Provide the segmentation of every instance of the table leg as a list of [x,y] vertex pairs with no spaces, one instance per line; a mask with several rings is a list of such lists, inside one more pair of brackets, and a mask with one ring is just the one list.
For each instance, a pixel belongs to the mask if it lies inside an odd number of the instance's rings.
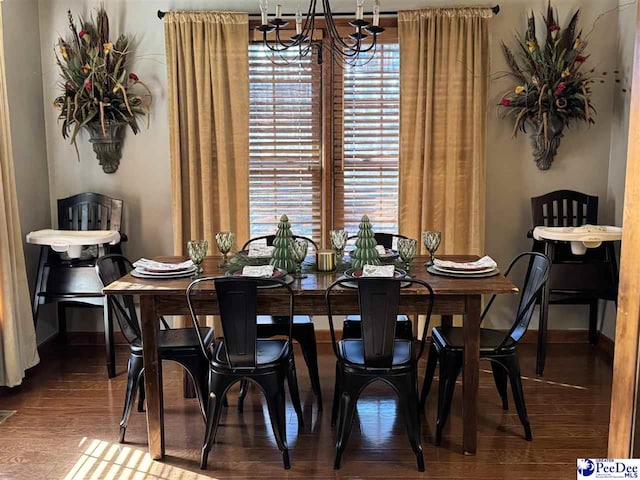
[[163,402],[162,379],[162,367],[158,352],[159,318],[155,310],[155,300],[153,296],[147,295],[142,295],[140,304],[144,365],[144,375],[146,395],[146,409],[149,453],[152,459],[159,460],[163,459],[165,449],[164,440]]
[[466,314],[463,325],[464,349],[463,380],[463,450],[465,455],[472,455],[476,453],[477,441],[477,406],[479,382],[479,357],[481,302],[481,295],[467,295],[466,300]]
[[451,315],[441,315],[441,326],[444,327],[452,327],[453,325],[453,316]]
[[[550,293],[551,279],[549,278],[544,287],[541,293],[539,319],[537,351],[536,371],[537,375],[542,375],[544,370],[546,358],[548,317]],[[552,264],[555,250],[554,242],[544,241],[545,249],[545,255],[550,259]]]

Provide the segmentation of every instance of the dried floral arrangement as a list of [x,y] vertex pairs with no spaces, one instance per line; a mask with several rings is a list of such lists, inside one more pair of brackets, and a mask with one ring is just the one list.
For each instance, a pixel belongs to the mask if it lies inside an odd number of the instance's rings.
[[545,28],[543,41],[539,41],[536,33],[535,18],[533,12],[528,19],[528,27],[524,36],[517,35],[518,46],[514,52],[503,42],[502,49],[510,70],[509,74],[517,80],[518,84],[503,96],[498,108],[502,115],[513,120],[513,135],[530,130],[534,159],[541,170],[549,169],[556,155],[565,129],[578,122],[594,123],[595,109],[591,101],[591,88],[594,70],[585,71],[584,66],[590,57],[585,52],[588,43],[581,37],[582,33],[578,28],[580,10],[576,11],[564,30],[559,26],[557,14],[549,2],[546,15],[542,16]]

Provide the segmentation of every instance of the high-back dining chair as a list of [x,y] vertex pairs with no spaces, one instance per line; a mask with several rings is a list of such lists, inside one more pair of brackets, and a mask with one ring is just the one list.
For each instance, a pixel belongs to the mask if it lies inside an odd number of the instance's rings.
[[[317,356],[317,345],[314,325],[311,317],[307,315],[294,315],[292,337],[300,346],[309,374],[312,389],[317,401],[320,412],[323,408]],[[259,315],[257,320],[258,326],[258,337],[263,338],[270,338],[275,336],[286,335],[289,327],[289,318],[282,316]],[[276,235],[269,235],[251,239],[243,245],[242,250],[246,250],[252,242],[265,240],[268,246],[272,245]],[[238,402],[238,410],[242,412],[248,385],[245,381],[241,386]],[[318,246],[312,239],[303,236],[291,235],[295,239],[303,239],[309,241],[317,252]]]
[[[115,317],[122,332],[130,347],[126,390],[124,406],[120,424],[119,442],[123,443],[131,411],[138,391],[138,411],[142,412],[145,395],[143,374],[144,370],[141,334],[133,296],[129,295],[108,295],[107,300],[107,315]],[[192,327],[170,329],[165,320],[161,319],[165,329],[159,331],[158,344],[160,359],[173,361],[179,364],[185,369],[192,379],[203,416],[205,415],[205,382],[204,377],[207,370],[207,362],[200,349],[200,341],[208,349],[213,340],[213,328],[201,327],[197,336]],[[107,286],[133,270],[133,266],[127,258],[118,254],[109,254],[98,259],[95,268],[103,285]]]
[[[377,232],[373,234],[377,244],[382,246],[387,249],[393,249],[398,239],[404,239],[409,238],[403,235]],[[357,238],[357,235],[349,236],[347,240],[353,240]]]
[[[490,360],[495,383],[502,400],[504,410],[508,410],[507,389],[507,377],[510,381],[514,400],[519,418],[524,428],[526,440],[532,440],[530,424],[527,415],[517,355],[517,346],[528,328],[534,311],[536,300],[548,279],[551,266],[549,259],[543,254],[535,252],[524,252],[513,258],[504,275],[509,277],[514,267],[526,266],[526,271],[520,290],[520,297],[512,326],[506,334],[502,331],[480,328],[480,358]],[[434,376],[437,362],[440,364],[440,371],[435,443],[440,444],[443,430],[449,415],[457,377],[462,370],[464,358],[463,354],[464,346],[463,329],[459,327],[433,327],[432,338],[421,397],[421,406],[425,404]],[[486,317],[497,296],[493,295],[481,315],[481,321]]]
[[[604,242],[599,248],[587,249],[586,255],[573,255],[568,242],[533,241],[533,250],[548,255],[553,265],[549,281],[549,304],[589,305],[589,342],[594,345],[598,339],[598,304],[600,299],[617,302],[618,271],[614,242]],[[588,224],[596,225],[598,221],[598,197],[570,190],[559,190],[531,199],[531,206],[533,226],[566,227],[576,227]],[[546,355],[547,320],[544,315],[539,328],[539,342],[537,366],[538,375],[543,373]],[[532,237],[532,230],[528,235]]]
[[[294,297],[292,288],[280,280],[242,277],[208,277],[195,280],[187,288],[186,295],[194,326],[204,354],[208,361],[208,379],[206,415],[207,421],[201,456],[201,469],[206,469],[209,452],[214,444],[226,393],[234,383],[245,380],[256,384],[265,396],[276,442],[281,452],[285,469],[291,468],[286,436],[285,399],[284,382],[286,377],[294,407],[298,416],[299,425],[303,426],[303,420],[296,376],[292,342],[292,322],[294,307]],[[288,328],[286,339],[261,339],[258,335],[256,319],[259,293],[266,287],[275,287],[285,289],[289,305]],[[200,331],[197,306],[198,286],[205,282],[214,282],[222,327],[222,338],[213,350],[209,349]]]
[[80,259],[70,259],[54,251],[48,246],[42,246],[40,256],[32,307],[33,318],[36,325],[41,304],[56,303],[59,333],[63,338],[66,334],[66,308],[72,306],[103,308],[105,312],[104,319],[105,341],[107,357],[107,371],[110,378],[115,376],[115,355],[113,345],[113,327],[106,312],[106,305],[101,290],[102,286],[95,269],[96,258],[109,253],[122,253],[121,243],[128,238],[121,232],[123,201],[96,193],[83,193],[58,200],[58,230],[118,230],[121,234],[121,242],[116,245],[109,245],[85,248]]
[[[416,458],[419,471],[425,471],[421,442],[419,404],[417,381],[417,363],[424,350],[432,310],[434,295],[432,288],[426,282],[416,279],[376,278],[338,279],[328,287],[325,296],[333,349],[336,356],[336,380],[332,413],[332,426],[338,418],[338,435],[334,465],[335,470],[340,468],[342,456],[349,438],[359,395],[369,385],[377,380],[389,384],[398,396],[400,407],[404,414],[406,427],[410,443]],[[397,318],[402,283],[425,288],[426,319],[417,349],[413,339],[400,339],[396,337]],[[362,325],[362,337],[337,340],[333,320],[333,299],[336,295],[334,290],[356,282]]]

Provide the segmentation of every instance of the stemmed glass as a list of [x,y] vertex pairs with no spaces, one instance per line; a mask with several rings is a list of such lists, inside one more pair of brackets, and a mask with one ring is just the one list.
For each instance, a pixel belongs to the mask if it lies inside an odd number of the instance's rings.
[[235,240],[235,236],[233,232],[218,232],[215,237],[218,249],[223,255],[223,262],[218,266],[222,267],[226,267],[228,263],[227,256],[233,246]]
[[307,255],[308,249],[308,241],[304,239],[293,239],[289,244],[289,250],[291,254],[292,258],[296,264],[296,270],[294,278],[299,279],[305,278],[308,276],[301,273],[301,264],[305,259]]
[[425,231],[422,235],[424,244],[426,248],[430,254],[430,258],[429,265],[434,265],[435,254],[441,242],[441,238],[442,236],[440,231]]
[[333,249],[336,251],[336,255],[338,262],[342,261],[344,254],[344,250],[347,241],[348,235],[347,231],[343,230],[330,230],[330,238]]
[[203,272],[201,264],[205,257],[208,249],[208,240],[192,240],[187,242],[187,248],[188,254],[193,263],[196,268],[194,276],[195,278]]
[[415,239],[398,239],[397,246],[399,255],[402,260],[405,264],[405,269],[408,274],[411,268],[411,264],[416,254],[418,241]]

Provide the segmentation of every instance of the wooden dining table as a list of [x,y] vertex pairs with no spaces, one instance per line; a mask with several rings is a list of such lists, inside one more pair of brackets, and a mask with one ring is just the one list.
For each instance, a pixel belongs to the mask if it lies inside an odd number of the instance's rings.
[[[456,278],[433,275],[427,272],[424,263],[428,257],[417,256],[414,260],[410,272],[413,277],[426,281],[431,285],[435,294],[433,313],[442,316],[443,325],[451,324],[453,315],[463,315],[464,359],[462,376],[463,390],[463,449],[465,454],[475,454],[477,446],[477,403],[479,379],[480,328],[482,295],[518,293],[517,287],[501,274],[485,278]],[[132,295],[140,297],[141,325],[145,371],[146,407],[149,454],[155,460],[162,459],[165,451],[163,413],[162,370],[158,354],[159,317],[165,315],[189,315],[185,292],[191,278],[171,279],[140,279],[128,274],[103,289],[105,295]],[[291,284],[295,297],[295,315],[326,315],[325,291],[329,285],[342,274],[335,272],[307,273],[306,278],[296,280]],[[414,315],[425,314],[428,300],[425,288],[413,285],[402,289],[400,299],[400,310],[403,314]],[[277,288],[261,293],[258,303],[258,314],[287,315],[289,311],[288,294]],[[215,315],[219,313],[213,283],[206,282],[193,299],[199,313]],[[332,303],[332,312],[338,315],[359,314],[356,290],[344,288]],[[219,276],[225,274],[219,266],[220,257],[207,257],[202,265],[204,269],[203,276]],[[445,260],[464,261],[476,261],[478,256],[439,256]],[[177,262],[185,259],[179,257],[160,257],[153,260],[165,262]]]

